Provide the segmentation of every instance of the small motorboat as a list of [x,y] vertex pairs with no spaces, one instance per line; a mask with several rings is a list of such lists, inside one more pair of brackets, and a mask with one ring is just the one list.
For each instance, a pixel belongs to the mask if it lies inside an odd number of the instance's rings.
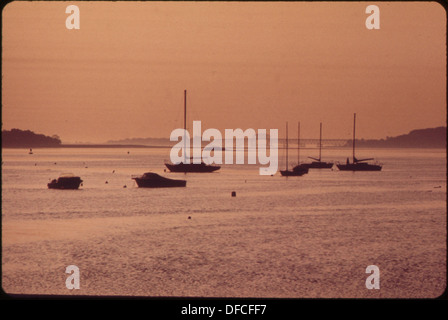
[[186,187],[186,180],[178,180],[166,178],[152,172],[147,172],[140,176],[133,176],[132,179],[134,179],[139,187],[148,188],[154,188],[175,187]]
[[47,184],[49,189],[69,189],[73,190],[74,189],[78,189],[82,182],[81,178],[72,174],[62,174],[58,179],[54,179],[49,183]]
[[291,170],[280,170],[281,175],[284,176],[301,176],[308,173],[309,169],[300,164],[298,165],[297,165]]

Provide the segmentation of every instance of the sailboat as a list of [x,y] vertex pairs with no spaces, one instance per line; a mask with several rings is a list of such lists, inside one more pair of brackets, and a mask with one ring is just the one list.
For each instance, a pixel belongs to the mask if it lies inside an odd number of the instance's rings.
[[[201,161],[201,163],[192,163],[191,164],[192,159],[189,159],[191,163],[186,163],[186,158],[184,155],[184,162],[177,164],[165,163],[165,166],[172,172],[182,172],[186,173],[187,172],[204,173],[213,172],[219,170],[221,166],[212,165],[208,165]],[[186,103],[187,91],[184,89],[184,129],[186,133],[186,108],[187,110]],[[186,142],[186,137],[184,137],[184,141]],[[186,150],[186,148],[183,149]]]
[[346,163],[347,164],[337,164],[338,169],[344,171],[380,171],[382,168],[382,166],[377,164],[370,164],[365,161],[373,160],[373,158],[361,159],[357,159],[355,156],[355,139],[356,117],[356,112],[354,115],[353,142],[353,149],[352,162],[351,164],[348,157]]
[[288,123],[286,123],[286,170],[281,170],[280,172],[282,176],[301,176],[309,172],[308,168],[301,165],[299,161],[299,157],[300,153],[299,154],[300,146],[300,121],[298,124],[298,163],[292,170],[288,170],[288,149],[289,151],[288,142]]
[[304,166],[309,168],[318,169],[327,168],[331,168],[333,167],[333,163],[331,162],[325,162],[321,161],[322,138],[322,137],[322,123],[320,123],[320,130],[319,149],[319,158],[308,157],[311,159],[316,160],[310,163],[301,164]]

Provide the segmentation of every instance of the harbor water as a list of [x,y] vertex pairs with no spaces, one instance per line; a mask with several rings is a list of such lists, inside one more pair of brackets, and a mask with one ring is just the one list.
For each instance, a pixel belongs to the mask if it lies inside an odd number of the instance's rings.
[[[302,177],[282,177],[279,172],[271,176],[259,175],[259,165],[223,165],[219,171],[212,173],[169,173],[163,162],[169,160],[169,148],[33,148],[33,155],[24,149],[2,149],[2,289],[9,294],[60,295],[90,295],[164,297],[345,298],[434,298],[444,293],[446,282],[446,149],[359,149],[356,154],[361,158],[374,157],[384,164],[381,172],[344,172],[337,169],[312,169]],[[187,179],[186,188],[138,188],[131,176],[150,171],[172,179]],[[83,183],[79,190],[55,190],[47,188],[47,183],[63,173],[72,173],[81,177]],[[66,266],[76,265],[80,271],[80,290],[66,288]],[[345,161],[352,149],[334,148],[323,151],[323,161]],[[368,289],[366,267],[376,265],[380,272],[380,289]],[[301,150],[301,159],[316,155],[316,149]],[[284,155],[280,153],[279,170],[285,167]],[[296,155],[291,151],[289,160]]]

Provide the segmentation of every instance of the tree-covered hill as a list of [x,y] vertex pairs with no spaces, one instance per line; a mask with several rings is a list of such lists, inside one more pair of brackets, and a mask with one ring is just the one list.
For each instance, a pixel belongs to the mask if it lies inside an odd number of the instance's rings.
[[50,147],[58,147],[61,145],[61,141],[59,137],[55,135],[51,137],[41,134],[37,134],[29,130],[11,129],[13,130],[2,130],[2,147],[7,148],[21,148]]

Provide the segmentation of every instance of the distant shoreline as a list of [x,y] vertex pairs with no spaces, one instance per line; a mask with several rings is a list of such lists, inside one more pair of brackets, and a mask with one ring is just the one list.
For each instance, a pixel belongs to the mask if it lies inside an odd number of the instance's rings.
[[[63,144],[59,146],[45,146],[33,147],[33,149],[46,149],[75,148],[150,148],[155,149],[157,148],[170,149],[174,146],[164,146],[142,145],[119,145],[97,144]],[[356,149],[446,149],[446,147],[427,146],[429,147],[419,146],[360,146]],[[326,146],[322,149],[351,149],[351,146]],[[21,146],[13,147],[14,146],[4,147],[2,145],[2,149],[24,149],[28,150],[29,148]],[[301,150],[311,149],[315,149],[319,147],[311,147],[300,147]],[[279,146],[278,149],[285,149],[285,146]],[[225,151],[224,146],[221,151]],[[244,148],[247,149],[247,146]]]
[[61,143],[60,148],[171,148],[171,146],[164,146],[144,145],[130,145],[110,144],[62,144]]
[[[121,141],[110,141],[102,143],[62,143],[61,139],[56,135],[50,137],[40,134],[36,134],[28,130],[13,129],[10,131],[2,131],[2,148],[157,148],[161,149],[166,148],[173,148],[169,140],[157,138],[137,139],[128,139]],[[406,134],[394,137],[386,137],[386,139],[356,139],[356,148],[423,148],[427,149],[432,148],[439,148],[446,149],[446,127],[437,127],[435,128],[419,129],[413,130]],[[335,148],[351,148],[353,144],[352,139],[322,139],[322,145],[324,149]],[[307,148],[319,144],[319,139],[301,139],[301,145]],[[286,141],[283,139],[278,139],[279,149],[282,149],[282,142]],[[203,140],[200,145],[204,146]],[[246,144],[245,139],[242,143]]]
[[[137,145],[118,145],[120,144],[115,145],[111,144],[112,145],[104,144],[60,144],[62,145],[54,146],[35,146],[31,148],[34,149],[38,149],[49,148],[53,149],[66,148],[171,148],[171,146],[159,146]],[[28,147],[18,146],[13,146],[3,147],[2,145],[2,149],[29,149]]]

